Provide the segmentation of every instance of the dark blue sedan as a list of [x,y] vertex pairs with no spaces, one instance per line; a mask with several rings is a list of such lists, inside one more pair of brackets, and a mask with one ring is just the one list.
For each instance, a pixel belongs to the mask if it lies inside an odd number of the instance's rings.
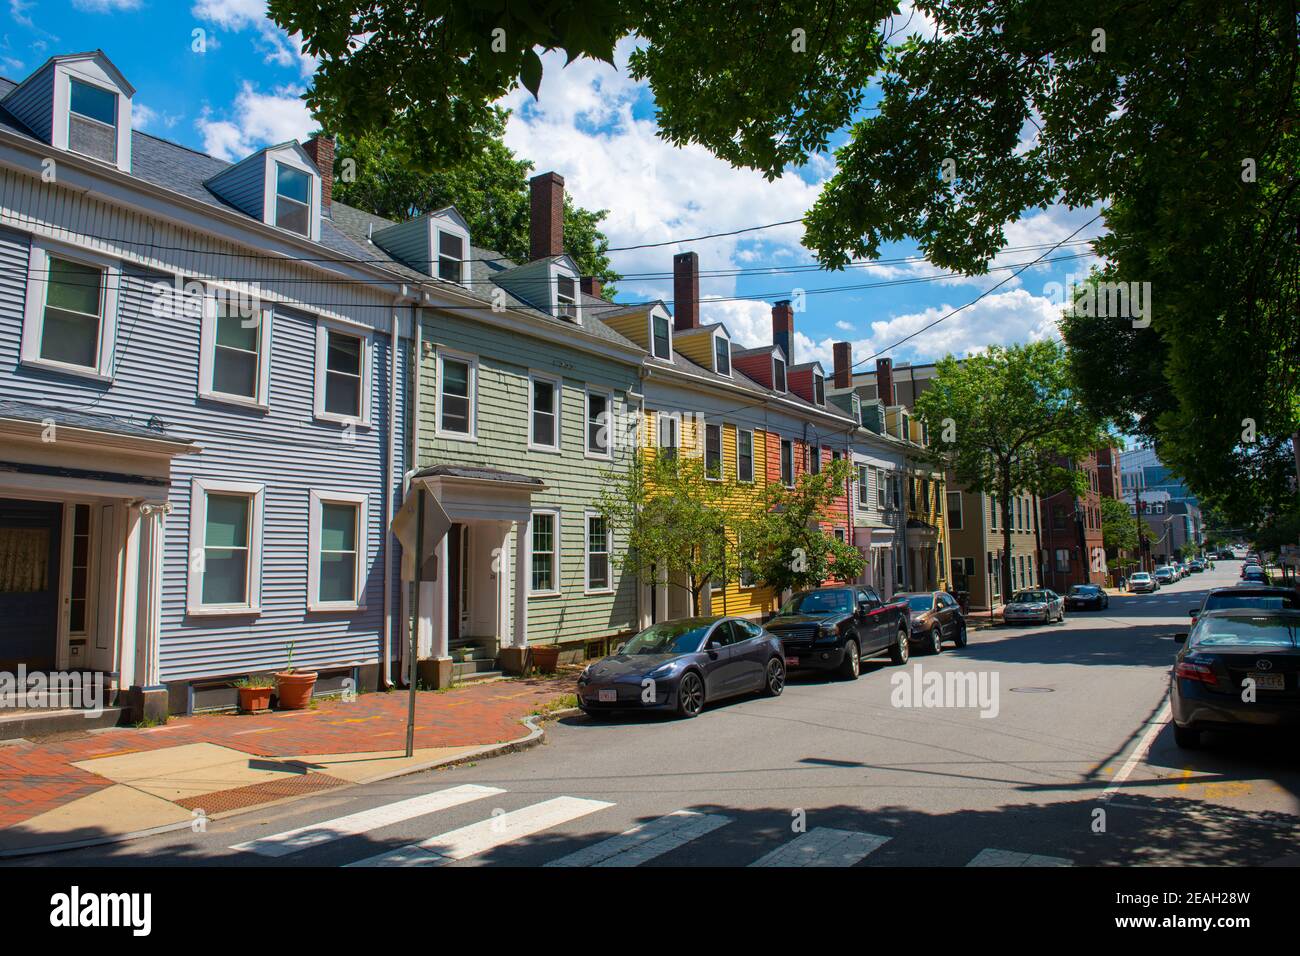
[[783,648],[780,640],[755,623],[737,617],[699,617],[655,624],[632,637],[617,653],[590,664],[577,679],[578,707],[591,716],[623,710],[668,710],[684,717],[697,717],[706,703],[757,691],[774,698],[783,692],[786,677]]

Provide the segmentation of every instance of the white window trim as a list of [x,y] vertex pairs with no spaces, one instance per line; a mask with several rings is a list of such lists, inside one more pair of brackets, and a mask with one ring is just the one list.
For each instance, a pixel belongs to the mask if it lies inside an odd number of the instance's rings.
[[[126,173],[131,171],[132,98],[123,90],[110,83],[79,70],[70,69],[66,64],[56,64],[55,69],[53,108],[54,121],[51,130],[51,146]],[[69,130],[71,119],[71,83],[73,79],[112,93],[117,97],[116,114],[116,134],[117,140],[116,159],[113,163],[69,149]]]
[[584,595],[606,595],[615,593],[614,580],[614,553],[613,530],[610,522],[606,519],[606,552],[608,585],[602,588],[592,588],[590,578],[590,520],[594,517],[599,518],[604,517],[600,511],[588,510],[584,512]]
[[[368,532],[369,526],[368,495],[311,489],[309,503],[308,598],[308,611],[339,611],[358,610],[364,607],[364,587],[369,560]],[[319,597],[322,507],[323,503],[337,503],[353,505],[357,507],[357,529],[356,533],[357,557],[355,568],[354,601],[333,602],[321,601]]]
[[[778,479],[785,488],[793,488],[797,485],[798,471],[795,456],[795,442],[791,439],[779,439],[778,454],[778,464],[780,473]],[[791,476],[790,481],[786,482],[784,462],[783,447],[787,442],[790,446],[791,451],[790,460],[790,468]]]
[[[103,382],[111,381],[117,322],[119,289],[121,284],[121,264],[114,259],[42,239],[33,239],[30,246],[20,360],[23,365],[38,367]],[[49,255],[103,270],[99,339],[99,348],[95,367],[80,366],[41,357],[40,351],[50,270]]]
[[[286,161],[291,154],[296,161],[301,158],[291,150],[269,150],[265,153],[263,211],[263,222],[288,234],[316,241],[320,241],[320,210],[321,184],[319,173],[312,168],[309,161],[303,160],[303,165]],[[279,225],[276,221],[278,185],[278,171],[276,166],[281,163],[309,176],[310,188],[308,207],[308,231],[306,235]]]
[[430,238],[429,275],[441,282],[449,282],[440,276],[440,268],[442,259],[440,233],[446,233],[460,238],[463,243],[464,257],[460,263],[460,280],[454,283],[469,288],[471,284],[470,273],[470,264],[472,243],[467,231],[454,224],[441,219],[430,219]]
[[[814,371],[812,376],[813,396],[813,403],[819,406],[826,406],[825,398],[826,394],[825,383],[825,375]],[[818,383],[821,382],[821,399],[818,401]]]
[[[344,323],[318,318],[316,332],[314,403],[314,416],[316,420],[367,428],[371,425],[371,372],[373,361],[373,338],[367,331]],[[328,336],[331,331],[359,339],[361,343],[360,366],[361,377],[360,384],[360,417],[358,418],[327,412],[325,407],[327,374]]]
[[[666,361],[671,361],[673,352],[673,323],[671,319],[665,316],[659,316],[653,312],[648,313],[649,321],[649,340],[651,356]],[[655,350],[655,323],[657,319],[662,319],[667,327],[668,356],[659,356]]]
[[269,379],[272,337],[273,309],[267,306],[260,308],[258,324],[258,362],[256,384],[256,395],[252,398],[215,391],[212,384],[214,376],[217,316],[217,292],[210,287],[202,299],[201,341],[198,394],[205,399],[264,410],[269,409]]
[[[437,352],[436,359],[434,407],[434,433],[436,438],[472,442],[477,442],[477,392],[479,364],[477,355],[441,348]],[[442,386],[444,379],[444,362],[447,358],[468,364],[468,403],[469,433],[464,433],[442,429]]]
[[[747,484],[752,484],[756,483],[757,461],[757,456],[754,430],[736,427],[736,477],[738,483]],[[748,479],[743,476],[740,469],[741,461],[741,447],[740,438],[741,434],[748,434],[750,438],[750,458],[751,474]]]
[[[576,322],[581,322],[582,316],[582,291],[579,277],[566,268],[559,268],[553,267],[551,276],[550,287],[552,291],[552,315],[558,318],[564,318]],[[560,312],[559,291],[559,281],[560,277],[571,278],[574,283],[574,298],[571,315],[565,315]]]
[[[541,508],[532,510],[532,519],[529,524],[529,539],[525,544],[528,549],[528,578],[526,582],[529,598],[550,598],[562,596],[561,577],[561,565],[563,553],[561,531],[561,513],[559,509],[549,508]],[[542,591],[532,590],[532,560],[534,553],[532,536],[535,526],[535,520],[538,515],[549,515],[553,517],[553,574],[552,589]]]
[[[188,568],[186,613],[191,616],[221,616],[261,614],[260,592],[262,564],[264,484],[199,478],[192,478],[191,488]],[[206,605],[202,603],[202,558],[205,554],[206,540],[207,498],[209,494],[245,495],[251,498],[250,516],[247,603],[239,605]]]
[[[612,461],[615,438],[615,426],[616,418],[613,392],[586,386],[584,390],[583,407],[583,439],[584,457],[597,460]],[[590,406],[589,401],[592,394],[606,398],[606,448],[604,452],[592,451],[589,445]]]
[[[560,453],[563,448],[563,439],[562,430],[564,389],[561,378],[531,369],[528,376],[528,393],[527,397],[528,419],[528,450],[550,453]],[[534,436],[534,384],[537,380],[553,385],[555,426],[554,431],[555,444],[551,445],[538,444]],[[585,431],[585,408],[584,410],[584,433]],[[586,439],[584,434],[584,448]]]
[[[734,357],[731,350],[731,343],[729,339],[719,331],[713,335],[712,349],[713,353],[712,355],[713,369],[715,373],[732,379],[732,371],[734,368]],[[718,353],[718,345],[719,341],[725,343],[727,350],[727,360],[728,366],[727,371],[723,372],[719,370],[717,361]]]
[[870,478],[871,470],[870,466],[863,464],[857,464],[856,471],[858,486],[856,498],[857,510],[869,510],[871,506],[871,495]]
[[[704,434],[702,438],[702,458],[705,468],[704,480],[719,482],[723,481],[725,474],[725,427],[723,422],[706,422],[704,424]],[[718,432],[718,447],[719,457],[717,474],[712,476],[709,472],[708,461],[708,437],[710,428],[716,428]]]
[[[774,353],[772,356],[772,372],[773,390],[779,394],[784,394],[788,393],[788,363],[780,356]],[[782,388],[777,388],[777,383],[776,366],[778,362],[781,364],[783,373],[781,377],[784,385]]]
[[[682,452],[681,418],[680,414],[665,410],[655,409],[653,411],[655,417],[654,428],[654,446],[656,449],[673,448],[679,456]],[[663,445],[662,440],[662,422],[665,418],[675,423],[674,434],[674,443],[670,445]]]

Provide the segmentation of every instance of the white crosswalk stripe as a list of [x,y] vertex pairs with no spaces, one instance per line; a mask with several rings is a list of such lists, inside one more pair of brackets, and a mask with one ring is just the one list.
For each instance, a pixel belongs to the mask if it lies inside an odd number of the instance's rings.
[[545,864],[549,867],[635,867],[684,845],[731,822],[730,817],[685,810],[678,810],[652,821],[635,826],[620,834]]
[[474,785],[461,785],[362,811],[320,823],[297,828],[235,845],[230,849],[250,852],[269,857],[280,857],[349,836],[357,835],[417,817],[494,795],[507,792],[499,788]]
[[971,867],[1055,867],[1072,866],[1073,862],[1065,858],[996,849],[987,848],[980,851],[966,866]]
[[863,832],[828,828],[814,828],[777,848],[750,864],[755,867],[837,867],[852,866],[887,842],[891,838]]
[[614,805],[609,802],[565,796],[561,796],[499,815],[381,854],[348,864],[348,866],[376,867],[399,866],[438,866],[465,859]]

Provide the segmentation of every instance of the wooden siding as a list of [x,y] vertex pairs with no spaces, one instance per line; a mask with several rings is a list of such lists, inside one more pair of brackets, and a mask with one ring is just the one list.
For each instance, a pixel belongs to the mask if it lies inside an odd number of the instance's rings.
[[[559,596],[530,596],[528,626],[530,644],[614,636],[635,629],[637,617],[636,582],[622,571],[617,559],[623,548],[616,534],[611,561],[612,594],[585,594],[585,511],[594,509],[608,471],[627,469],[632,456],[630,443],[614,440],[612,460],[585,457],[585,387],[613,392],[619,426],[637,412],[625,394],[637,386],[637,367],[583,353],[560,344],[528,338],[457,316],[425,310],[422,328],[427,347],[421,365],[420,465],[477,464],[540,478],[550,487],[532,497],[534,510],[559,509],[561,546]],[[437,348],[477,355],[477,442],[435,436]],[[528,449],[529,370],[562,379],[561,452],[534,451]]]
[[212,191],[236,208],[260,221],[265,217],[265,197],[267,164],[265,151],[259,151],[211,178],[208,184]]
[[713,370],[713,344],[716,333],[709,333],[700,331],[687,334],[673,334],[673,347],[676,352],[707,369]]

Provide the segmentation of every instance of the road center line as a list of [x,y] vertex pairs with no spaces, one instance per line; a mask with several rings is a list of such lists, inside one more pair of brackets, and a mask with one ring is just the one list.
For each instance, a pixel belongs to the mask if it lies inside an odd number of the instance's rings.
[[1111,783],[1102,793],[1100,799],[1107,803],[1121,787],[1141,761],[1145,759],[1155,738],[1169,721],[1171,714],[1170,702],[1166,700],[1160,711],[1148,726],[1132,752]]

